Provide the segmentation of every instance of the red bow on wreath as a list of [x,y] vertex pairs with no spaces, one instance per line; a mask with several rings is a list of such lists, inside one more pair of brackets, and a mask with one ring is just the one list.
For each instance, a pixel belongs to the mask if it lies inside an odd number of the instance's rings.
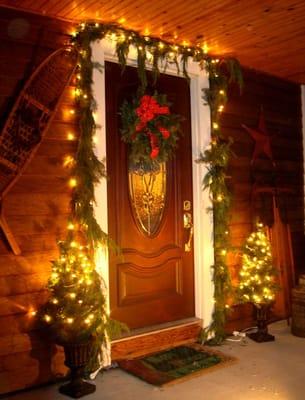
[[[139,107],[135,111],[140,120],[136,127],[136,132],[141,132],[147,128],[147,123],[152,120],[159,115],[169,115],[169,106],[160,106],[156,100],[151,96],[145,95],[141,98]],[[150,157],[153,159],[157,157],[159,153],[158,139],[156,135],[149,130],[146,131],[150,139],[151,149]],[[162,135],[164,139],[169,139],[170,133],[164,126],[158,126],[158,130]]]

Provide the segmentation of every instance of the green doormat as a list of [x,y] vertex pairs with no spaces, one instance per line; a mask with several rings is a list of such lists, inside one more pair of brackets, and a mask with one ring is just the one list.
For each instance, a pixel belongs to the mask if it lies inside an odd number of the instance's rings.
[[192,343],[167,350],[139,358],[128,360],[123,360],[119,362],[119,366],[124,370],[151,384],[159,386],[167,385],[185,380],[203,373],[212,371],[218,368],[226,366],[235,362],[236,358],[224,354],[209,347],[203,346],[199,344]]

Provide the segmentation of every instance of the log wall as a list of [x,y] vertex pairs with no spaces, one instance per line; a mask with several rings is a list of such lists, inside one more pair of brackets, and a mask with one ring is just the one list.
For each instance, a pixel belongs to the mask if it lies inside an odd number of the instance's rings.
[[[262,74],[252,70],[244,69],[243,73],[245,84],[241,95],[236,87],[231,88],[229,95],[229,101],[221,118],[221,124],[222,130],[227,137],[232,137],[234,141],[233,148],[234,156],[230,159],[228,174],[228,183],[233,195],[231,214],[230,232],[232,245],[237,247],[242,246],[248,235],[252,232],[254,219],[257,215],[264,216],[269,215],[265,222],[272,222],[272,209],[270,201],[257,207],[257,202],[251,205],[251,193],[254,181],[272,183],[275,175],[277,187],[284,187],[291,189],[291,193],[281,198],[280,207],[282,218],[290,226],[296,276],[305,272],[304,208],[303,175],[302,119],[300,86],[268,75]],[[276,164],[275,169],[264,154],[251,165],[251,161],[254,148],[254,140],[241,125],[246,125],[252,128],[257,128],[261,106],[262,107],[268,133],[272,137],[271,142],[272,152]],[[234,309],[228,328],[235,329],[242,328],[250,325],[252,320],[252,310],[250,306],[238,307]],[[240,254],[236,253],[230,255],[228,259],[234,284],[236,284],[241,261]],[[278,306],[276,318],[281,318],[285,316],[285,311]],[[282,290],[277,296],[282,296],[286,292]]]
[[[73,88],[68,88],[56,117],[34,158],[4,203],[5,214],[22,250],[22,256],[13,256],[0,232],[0,394],[14,391],[46,382],[56,375],[64,373],[62,353],[48,344],[46,337],[35,327],[31,313],[45,301],[47,294],[45,288],[50,270],[50,261],[57,255],[56,240],[64,236],[67,215],[69,211],[70,194],[67,184],[68,171],[62,167],[63,156],[75,152],[76,142],[67,140],[67,132],[74,132],[77,137],[77,123],[66,111],[73,106]],[[240,245],[252,229],[252,213],[249,204],[251,185],[250,160],[253,148],[253,141],[241,127],[242,122],[252,127],[257,126],[259,106],[263,104],[268,129],[276,134],[274,152],[284,180],[295,189],[295,194],[290,197],[288,205],[288,218],[291,225],[295,262],[299,271],[305,272],[304,260],[302,165],[302,148],[300,98],[299,86],[245,69],[245,89],[241,98],[237,90],[233,90],[222,119],[225,134],[235,139],[234,149],[236,156],[230,162],[230,184],[234,197],[230,230],[233,244]],[[44,58],[67,41],[68,25],[51,19],[0,8],[0,122],[2,126],[25,81]],[[240,321],[248,321],[249,309],[241,308],[232,315],[232,327],[238,327]],[[240,261],[234,254],[229,260],[233,278],[238,270]]]
[[[66,218],[69,211],[70,191],[67,185],[68,170],[63,167],[63,156],[75,153],[77,141],[67,141],[67,132],[73,132],[77,135],[77,125],[73,118],[67,111],[73,107],[73,87],[66,90],[61,106],[37,152],[19,180],[5,199],[3,209],[10,227],[17,240],[22,252],[21,256],[14,256],[0,232],[0,393],[10,392],[49,381],[51,376],[65,372],[62,353],[50,345],[35,325],[35,319],[31,314],[48,297],[45,288],[51,267],[50,262],[57,254],[56,240],[64,237],[66,225]],[[2,127],[23,85],[38,65],[52,52],[67,43],[69,26],[51,19],[0,8],[0,123]]]

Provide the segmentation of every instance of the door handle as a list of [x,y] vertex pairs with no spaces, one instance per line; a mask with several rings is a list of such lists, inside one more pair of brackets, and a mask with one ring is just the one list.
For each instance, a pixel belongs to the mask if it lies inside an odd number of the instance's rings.
[[189,230],[189,234],[188,241],[185,243],[184,248],[185,252],[190,252],[192,248],[193,229],[193,227],[192,216],[190,212],[184,212],[183,219],[184,228]]

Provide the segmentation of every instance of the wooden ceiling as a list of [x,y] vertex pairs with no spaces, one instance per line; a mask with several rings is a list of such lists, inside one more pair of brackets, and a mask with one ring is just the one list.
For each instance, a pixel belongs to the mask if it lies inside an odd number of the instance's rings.
[[107,22],[117,21],[127,28],[138,30],[144,34],[148,34],[179,43],[186,41],[192,44],[201,43],[207,45],[211,53],[223,55],[234,55],[245,66],[300,83],[305,84],[305,0],[173,0],[169,1],[161,0],[0,0],[0,4],[13,8],[20,9],[70,21],[77,22],[89,19]]

